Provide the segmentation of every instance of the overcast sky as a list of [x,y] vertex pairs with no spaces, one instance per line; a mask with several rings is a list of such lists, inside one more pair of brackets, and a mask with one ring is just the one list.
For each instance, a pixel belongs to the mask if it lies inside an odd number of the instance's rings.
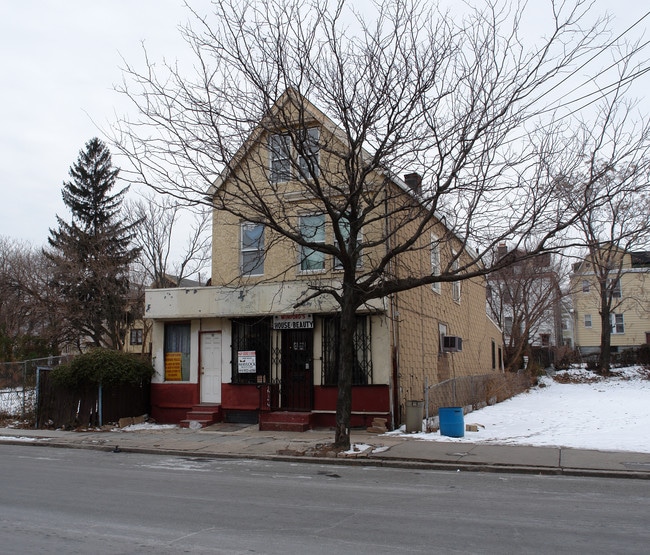
[[[123,98],[112,88],[121,81],[122,56],[131,63],[142,61],[141,44],[143,40],[151,57],[174,59],[185,47],[178,31],[178,25],[188,20],[188,14],[181,0],[0,0],[0,189],[3,193],[0,202],[0,235],[28,241],[37,247],[46,244],[49,228],[56,227],[56,213],[69,221],[69,215],[61,200],[62,182],[68,179],[68,168],[75,162],[79,151],[90,138],[102,135],[97,126],[106,128],[115,118],[114,113],[123,113],[127,108]],[[650,8],[644,0],[597,0],[595,9],[613,13],[621,30],[642,16]],[[201,11],[208,11],[209,0],[194,0],[190,3]],[[542,0],[531,0],[535,5]]]

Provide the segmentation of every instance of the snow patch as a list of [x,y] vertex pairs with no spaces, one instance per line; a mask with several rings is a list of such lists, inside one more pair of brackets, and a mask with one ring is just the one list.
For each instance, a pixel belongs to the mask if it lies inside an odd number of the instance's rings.
[[540,379],[540,386],[496,405],[484,407],[464,417],[479,425],[478,432],[466,432],[463,438],[442,437],[439,432],[404,434],[404,427],[388,434],[426,441],[544,446],[616,451],[630,451],[650,453],[650,387],[649,372],[640,366],[612,370],[613,377],[603,378],[583,367],[557,373],[557,378],[564,384],[546,376]]

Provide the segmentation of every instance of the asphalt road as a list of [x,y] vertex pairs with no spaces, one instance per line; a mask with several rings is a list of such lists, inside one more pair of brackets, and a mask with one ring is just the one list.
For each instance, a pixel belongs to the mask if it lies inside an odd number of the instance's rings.
[[650,544],[650,482],[642,480],[405,470],[400,469],[260,461],[204,459],[26,446],[0,445],[0,552],[4,554],[51,553],[133,554],[138,553],[336,554],[455,553],[646,553]]

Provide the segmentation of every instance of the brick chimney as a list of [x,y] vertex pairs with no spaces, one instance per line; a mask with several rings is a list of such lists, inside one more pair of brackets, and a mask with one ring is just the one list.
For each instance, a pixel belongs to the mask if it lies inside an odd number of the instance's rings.
[[422,177],[417,173],[410,173],[404,175],[404,180],[406,185],[413,191],[417,193],[421,193]]

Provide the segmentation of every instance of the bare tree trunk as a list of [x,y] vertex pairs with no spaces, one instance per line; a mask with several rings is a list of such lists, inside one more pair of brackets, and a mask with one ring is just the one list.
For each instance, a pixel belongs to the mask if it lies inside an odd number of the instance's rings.
[[350,426],[352,407],[352,379],[354,355],[354,336],[356,325],[355,315],[356,307],[354,302],[353,285],[345,282],[341,305],[340,330],[340,342],[338,372],[338,389],[336,413],[335,446],[344,449],[350,449]]
[[599,373],[606,375],[609,373],[611,360],[611,329],[610,320],[611,316],[610,305],[608,301],[608,294],[607,282],[599,284],[601,303],[601,308],[600,312],[601,320],[601,333],[600,344],[599,367]]

